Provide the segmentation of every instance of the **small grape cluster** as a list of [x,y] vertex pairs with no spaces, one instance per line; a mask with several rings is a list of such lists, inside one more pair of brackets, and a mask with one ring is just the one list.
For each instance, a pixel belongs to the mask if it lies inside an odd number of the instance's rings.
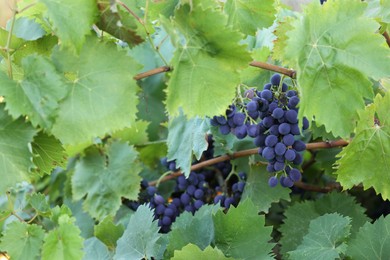
[[[237,181],[235,175],[228,177],[232,170],[232,164],[228,161],[224,161],[216,164],[209,168],[190,172],[188,178],[182,175],[178,176],[174,190],[170,197],[166,200],[159,194],[156,186],[149,186],[146,180],[141,181],[141,190],[138,201],[127,201],[124,203],[134,210],[137,210],[138,206],[145,203],[149,203],[150,207],[154,210],[154,216],[160,227],[160,232],[165,233],[169,232],[172,224],[181,213],[186,211],[193,214],[205,204],[216,202],[213,204],[219,204],[223,207],[228,208],[232,205],[237,206],[239,202],[245,186],[246,174],[241,172],[239,175],[241,180]],[[208,149],[202,154],[202,160],[207,160],[213,158],[214,154],[213,140],[211,134],[208,137]],[[175,161],[168,161],[167,158],[162,158],[160,163],[170,171],[177,171],[176,165]],[[229,177],[229,183],[227,180]]]
[[[300,100],[295,90],[289,90],[287,84],[283,82],[280,74],[274,74],[271,78],[269,83],[265,84],[263,90],[250,89],[245,92],[244,96],[249,101],[239,104],[232,104],[226,111],[224,116],[214,116],[210,121],[213,126],[218,126],[221,134],[226,135],[230,133],[234,134],[238,139],[242,139],[248,136],[254,138],[254,143],[259,149],[259,154],[268,161],[267,171],[276,175],[270,177],[269,182],[269,186],[273,187],[277,185],[278,181],[277,173],[284,172],[280,178],[280,184],[285,187],[291,187],[295,181],[298,181],[301,177],[300,171],[291,165],[301,165],[303,160],[301,152],[306,149],[306,145],[295,137],[302,135],[298,122],[298,105]],[[307,119],[303,118],[303,130],[308,129],[309,123]]]
[[246,175],[244,172],[240,172],[239,175],[240,180],[232,185],[232,194],[230,197],[227,193],[223,194],[223,193],[219,194],[214,197],[214,203],[215,205],[219,204],[222,207],[228,208],[232,205],[236,207],[238,204],[240,200],[246,184]]

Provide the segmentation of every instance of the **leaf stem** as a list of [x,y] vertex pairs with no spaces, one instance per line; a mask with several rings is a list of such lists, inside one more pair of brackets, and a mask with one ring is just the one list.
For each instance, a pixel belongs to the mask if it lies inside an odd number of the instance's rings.
[[294,182],[294,186],[298,188],[302,189],[306,191],[312,191],[317,192],[326,193],[330,192],[334,190],[342,190],[342,188],[340,184],[338,183],[334,183],[330,185],[323,187],[318,186],[302,182],[303,181],[297,181],[299,182]]
[[[252,149],[242,150],[229,155],[224,155],[207,160],[198,163],[191,166],[190,170],[195,171],[203,168],[209,166],[213,165],[217,163],[229,160],[233,160],[237,158],[253,155],[258,153],[258,148],[254,148]],[[346,146],[350,143],[342,139],[339,140],[326,142],[318,142],[306,144],[306,149],[309,150],[329,148]],[[183,174],[179,171],[172,172],[172,173],[164,177],[157,180],[151,181],[149,183],[150,186],[155,186],[159,182],[164,182],[175,178]]]
[[8,33],[7,44],[6,42],[5,50],[7,54],[7,60],[8,70],[8,74],[10,79],[13,79],[12,63],[11,60],[10,48],[12,37],[14,26],[16,18],[16,14],[18,13],[16,6],[16,1],[12,10],[12,17],[10,29]]
[[149,77],[150,76],[165,72],[171,71],[172,69],[171,67],[167,66],[163,66],[141,73],[140,73],[133,77],[136,80],[138,80]]
[[390,47],[390,37],[387,31],[385,31],[382,35],[385,37],[387,45]]
[[296,79],[296,72],[295,70],[287,69],[282,67],[267,63],[258,61],[253,61],[248,64],[251,66],[256,67],[272,71],[280,73],[290,77],[294,79],[295,77]]

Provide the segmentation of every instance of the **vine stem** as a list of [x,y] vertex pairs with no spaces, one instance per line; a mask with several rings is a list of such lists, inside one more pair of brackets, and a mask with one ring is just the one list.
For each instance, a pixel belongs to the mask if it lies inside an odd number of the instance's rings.
[[340,184],[338,183],[334,183],[330,185],[323,187],[318,186],[302,182],[303,181],[297,181],[299,182],[294,182],[294,186],[298,188],[302,189],[306,191],[312,191],[317,192],[326,193],[330,192],[334,190],[342,190],[342,188]]
[[387,45],[390,47],[390,37],[387,31],[386,31],[382,34],[386,40]]
[[[296,71],[288,69],[282,67],[267,63],[258,61],[252,61],[252,62],[248,64],[251,66],[269,70],[283,74],[292,78],[296,78]],[[138,80],[161,73],[171,71],[173,70],[173,68],[169,66],[163,66],[141,73],[137,74],[133,79]]]
[[[195,171],[203,168],[209,166],[213,165],[217,163],[242,157],[250,156],[251,155],[258,154],[258,148],[254,148],[252,149],[242,150],[229,155],[224,155],[207,160],[198,163],[191,166],[190,170]],[[346,146],[350,143],[346,140],[340,139],[340,140],[325,142],[319,142],[306,144],[306,149],[309,150],[329,148]],[[181,171],[177,171],[160,179],[149,182],[149,186],[156,186],[157,182],[161,183],[175,178],[182,175]]]
[[12,37],[14,26],[16,18],[16,14],[18,13],[16,5],[16,1],[14,4],[14,6],[12,9],[12,17],[10,29],[8,33],[7,41],[6,43],[5,50],[7,54],[7,60],[8,70],[8,74],[10,79],[13,79],[12,63],[11,60],[10,48]]

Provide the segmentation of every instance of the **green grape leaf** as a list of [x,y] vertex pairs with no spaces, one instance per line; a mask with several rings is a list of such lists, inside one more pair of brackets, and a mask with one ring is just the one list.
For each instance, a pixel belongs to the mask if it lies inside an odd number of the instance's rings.
[[253,0],[248,1],[240,0],[227,0],[224,7],[224,11],[228,14],[229,18],[227,24],[236,28],[240,31],[248,35],[254,35],[257,30],[262,28],[271,26],[275,18],[274,16],[276,12],[274,5],[274,1],[272,0],[259,1]]
[[[81,233],[80,235],[84,238],[88,238],[92,236],[94,231],[95,221],[88,213],[83,210],[82,200],[75,201],[69,196],[64,199],[64,205],[66,205],[71,210],[72,214],[72,215],[76,220],[75,224],[80,228]],[[71,189],[70,184],[71,180],[70,176],[66,181],[69,186],[69,189]],[[70,190],[69,193],[71,192]]]
[[[5,50],[5,48],[7,44],[9,32],[4,29],[1,26],[0,28],[0,48],[0,53],[2,56],[7,57],[7,53]],[[11,41],[9,46],[10,50],[10,54],[12,54],[24,44],[25,42],[24,40],[19,38],[14,35],[11,36]]]
[[215,244],[219,249],[223,251],[226,256],[232,257],[235,259],[272,259],[271,254],[274,243],[267,243],[272,239],[271,235],[272,227],[265,227],[265,216],[258,216],[258,211],[254,204],[249,199],[240,202],[237,208],[231,207],[226,215],[223,211],[218,211],[214,217],[215,233]]
[[96,237],[90,237],[84,241],[84,246],[83,250],[85,254],[83,258],[83,260],[111,260],[112,258],[111,254],[106,245]]
[[333,192],[315,201],[306,201],[303,203],[296,203],[285,210],[284,215],[285,217],[284,222],[279,229],[282,234],[282,238],[280,239],[281,249],[281,253],[284,254],[289,251],[295,250],[301,243],[303,238],[308,232],[310,221],[318,217],[327,213],[338,213],[343,216],[351,218],[351,237],[355,236],[360,227],[369,220],[364,213],[365,209],[356,203],[353,197],[350,196],[345,193],[341,193]]
[[47,8],[47,13],[53,24],[56,35],[61,39],[62,44],[75,50],[80,50],[85,41],[86,37],[90,32],[93,24],[97,17],[97,6],[95,0],[85,0],[81,1],[77,0],[40,0]]
[[52,54],[52,50],[55,45],[58,44],[58,38],[52,35],[47,35],[37,40],[25,42],[13,55],[13,62],[17,65],[21,66],[22,62],[22,60],[26,57],[34,54],[48,57]]
[[272,57],[277,60],[282,61],[284,64],[292,61],[288,61],[284,54],[284,50],[286,47],[288,38],[287,33],[289,31],[293,29],[294,28],[292,24],[295,19],[294,17],[285,17],[285,19],[278,24],[274,32],[277,38],[274,42],[273,54]]
[[373,104],[367,106],[365,111],[360,113],[360,120],[358,123],[355,136],[348,146],[344,148],[338,156],[341,157],[337,162],[337,179],[345,189],[347,189],[362,182],[366,189],[372,186],[376,192],[381,194],[384,200],[390,199],[390,174],[390,117],[389,113],[390,103],[390,95],[388,92],[384,97],[377,95]]
[[171,260],[180,260],[184,259],[189,260],[208,259],[219,260],[229,260],[229,259],[233,260],[233,258],[227,257],[217,248],[213,248],[210,246],[206,247],[203,251],[197,246],[193,244],[188,244],[180,250],[181,251],[177,250],[174,252],[174,257],[171,258]]
[[168,152],[168,160],[175,160],[176,164],[176,167],[181,169],[186,176],[189,176],[191,164],[192,164],[192,155],[194,151],[196,159],[200,159],[202,152],[206,150],[208,146],[206,138],[206,132],[208,131],[209,127],[207,119],[204,120],[198,117],[187,120],[185,116],[181,113],[178,117],[174,118],[170,123],[168,127],[168,131],[169,131],[167,140]]
[[123,234],[125,229],[123,225],[119,224],[120,225],[115,225],[111,217],[107,217],[101,222],[95,226],[94,231],[95,236],[106,245],[109,249],[114,250],[116,246],[117,241]]
[[169,243],[167,247],[166,256],[172,257],[175,250],[180,250],[186,245],[190,243],[194,244],[203,250],[213,242],[214,238],[214,226],[212,216],[218,207],[206,205],[203,205],[193,216],[192,213],[186,212],[182,213],[175,221],[172,225],[171,230],[168,235],[168,239]]
[[349,235],[350,225],[349,226],[351,219],[348,217],[344,217],[336,213],[326,214],[310,221],[308,232],[303,238],[302,244],[298,246],[296,250],[288,252],[291,260],[310,259],[321,259],[325,260],[334,259],[340,259],[340,254],[344,254],[347,248],[347,244],[345,242]]
[[19,260],[34,260],[38,258],[43,241],[45,233],[41,226],[34,224],[28,224],[24,222],[15,221],[7,225],[4,235],[1,239],[0,246],[0,251],[5,251],[12,259]]
[[98,27],[114,36],[115,37],[129,44],[129,46],[134,46],[143,42],[145,40],[137,33],[138,23],[132,15],[127,12],[121,11],[120,7],[116,3],[114,4],[115,8],[111,8],[111,1],[105,0],[107,1],[99,1],[98,7],[100,12],[100,18],[97,24]]
[[61,215],[58,220],[59,226],[48,233],[44,240],[44,243],[42,249],[42,260],[50,260],[54,259],[59,260],[66,260],[70,259],[75,260],[82,259],[84,254],[82,249],[84,240],[80,236],[80,230],[74,223],[74,219],[69,217],[68,215]]
[[33,193],[29,198],[29,202],[32,207],[36,210],[38,214],[45,216],[51,215],[50,214],[51,209],[45,195],[40,193]]
[[66,51],[58,51],[54,53],[54,60],[57,64],[58,69],[62,71],[68,77],[69,83],[72,87],[71,94],[62,102],[58,116],[52,132],[63,144],[78,144],[92,141],[96,136],[101,136],[109,132],[118,130],[131,125],[135,120],[137,99],[136,92],[136,82],[131,78],[138,71],[139,67],[135,61],[118,50],[114,44],[104,43],[89,38],[83,48],[79,57],[73,55]]
[[[29,41],[37,40],[38,39],[44,36],[46,33],[45,31],[40,24],[35,21],[35,20],[24,17],[20,17],[16,19],[14,23],[13,34],[19,38]],[[11,20],[9,20],[6,26],[7,31],[9,31],[11,26]]]
[[368,0],[367,3],[368,3],[366,13],[367,16],[377,19],[385,23],[390,23],[390,3],[389,1],[381,0]]
[[114,215],[121,205],[121,198],[124,197],[131,200],[137,200],[141,178],[137,174],[142,170],[139,164],[136,160],[138,155],[134,148],[124,143],[115,142],[106,147],[107,153],[102,155],[99,150],[95,149],[86,152],[86,156],[76,163],[75,172],[72,178],[72,183],[73,199],[78,200],[87,195],[83,205],[87,212],[92,216],[100,220],[109,215]]
[[149,141],[148,135],[147,133],[147,129],[149,125],[149,122],[138,120],[131,126],[120,130],[115,132],[111,135],[112,138],[116,138],[128,143],[132,145],[141,145]]
[[36,172],[40,175],[46,174],[50,174],[52,170],[56,167],[60,167],[65,168],[67,162],[66,161],[67,157],[64,149],[59,141],[54,137],[46,134],[42,132],[35,136],[32,144],[33,160],[36,167],[34,170]]
[[6,104],[6,108],[14,118],[24,115],[28,116],[33,126],[39,125],[47,129],[51,128],[55,119],[59,105],[58,103],[67,95],[68,89],[61,76],[57,74],[56,69],[48,59],[37,55],[32,55],[22,59],[22,67],[24,71],[24,79],[19,83],[8,78],[6,74],[0,71],[0,95],[5,96]]
[[244,191],[242,195],[242,200],[248,198],[251,200],[258,210],[263,212],[268,213],[270,207],[272,203],[280,201],[282,199],[290,202],[290,190],[282,187],[279,185],[273,188],[269,187],[268,183],[269,175],[264,166],[260,167],[256,166],[252,166],[248,175],[248,179],[246,183]]
[[0,180],[1,178],[0,186],[0,190],[4,191],[13,186],[17,183],[25,180],[29,180],[28,172],[32,167],[32,155],[28,147],[37,131],[31,125],[27,123],[21,118],[14,120],[10,117],[4,109],[4,103],[0,105]]
[[[325,126],[327,132],[331,131],[334,135],[346,138],[350,136],[358,119],[358,111],[365,107],[365,98],[373,99],[372,83],[368,80],[368,76],[377,79],[390,75],[390,49],[384,46],[384,38],[376,32],[380,25],[364,15],[366,4],[360,1],[348,0],[345,1],[329,1],[322,6],[315,2],[308,5],[302,18],[297,20],[293,23],[294,29],[288,32],[288,39],[284,54],[291,66],[297,70],[297,78],[299,91],[301,98],[299,117],[306,116],[310,121],[314,116],[317,123]],[[337,120],[333,120],[336,115]]]
[[185,4],[181,5],[179,9],[176,9],[173,21],[176,34],[182,34],[182,43],[185,38],[185,43],[178,47],[174,54],[172,62],[174,69],[168,83],[166,104],[169,115],[177,115],[179,112],[179,107],[183,109],[184,114],[191,118],[195,116],[211,116],[224,113],[226,109],[231,102],[235,94],[235,90],[240,81],[238,70],[248,66],[251,58],[245,46],[238,43],[242,38],[242,35],[226,26],[227,18],[221,13],[211,8],[205,8],[196,1],[192,1],[193,5]]
[[372,224],[368,222],[361,228],[357,234],[356,238],[350,240],[348,245],[347,254],[349,256],[353,259],[390,259],[390,231],[390,219],[389,214],[388,216],[379,218]]
[[127,227],[122,237],[118,241],[116,251],[114,258],[116,260],[139,259],[151,259],[152,257],[156,259],[162,259],[162,255],[165,249],[166,242],[164,236],[158,232],[159,228],[156,221],[154,221],[154,212],[150,209],[148,205],[141,205],[131,217]]

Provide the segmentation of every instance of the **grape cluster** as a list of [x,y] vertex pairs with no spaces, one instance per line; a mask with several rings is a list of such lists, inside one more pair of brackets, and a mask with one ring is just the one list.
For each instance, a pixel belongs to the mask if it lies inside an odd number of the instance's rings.
[[[273,187],[277,185],[278,181],[277,175],[281,173],[279,181],[282,186],[287,187],[291,187],[295,181],[298,181],[301,177],[300,171],[293,167],[301,164],[303,159],[301,153],[306,149],[306,145],[296,137],[301,136],[301,130],[298,123],[298,105],[300,100],[295,90],[289,90],[287,84],[283,82],[280,74],[274,74],[271,78],[269,83],[265,84],[262,91],[251,89],[247,90],[244,95],[248,101],[244,103],[230,105],[226,111],[224,116],[214,116],[210,121],[213,126],[218,126],[221,134],[226,135],[232,132],[239,140],[248,136],[254,138],[254,143],[259,149],[259,154],[268,161],[267,171],[276,175],[270,177],[269,182],[269,186]],[[303,130],[308,129],[309,123],[307,119],[303,118]]]
[[[205,204],[214,203],[215,204],[220,203],[221,207],[229,208],[231,205],[237,206],[239,202],[245,186],[246,174],[242,173],[239,174],[240,182],[235,174],[227,179],[232,170],[232,164],[228,161],[224,161],[216,164],[209,168],[190,172],[188,178],[182,175],[176,179],[176,185],[173,192],[167,201],[159,194],[157,188],[153,186],[149,186],[146,180],[141,181],[141,190],[138,201],[126,201],[126,203],[131,209],[136,210],[138,206],[144,203],[149,203],[150,207],[154,210],[154,217],[160,227],[160,232],[165,233],[169,232],[171,225],[180,214],[186,211],[193,214]],[[214,154],[213,147],[213,140],[211,134],[208,138],[208,148],[203,154],[201,160],[207,160],[213,158]],[[171,171],[177,171],[176,165],[175,161],[168,161],[167,158],[161,158],[161,164]]]

